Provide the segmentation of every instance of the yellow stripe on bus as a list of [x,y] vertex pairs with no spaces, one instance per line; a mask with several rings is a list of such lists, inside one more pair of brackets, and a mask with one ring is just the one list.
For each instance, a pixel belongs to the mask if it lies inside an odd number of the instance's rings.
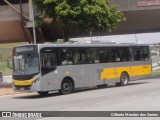
[[125,71],[126,72],[130,75],[128,76],[135,76],[144,75],[151,74],[151,65],[141,65],[137,66],[130,66],[122,67],[108,68],[103,68],[103,70],[100,75],[100,79],[102,80],[114,78],[120,78],[120,75],[123,74],[121,73]]
[[29,80],[13,80],[13,84],[19,86],[31,85],[33,83],[34,79],[33,78]]

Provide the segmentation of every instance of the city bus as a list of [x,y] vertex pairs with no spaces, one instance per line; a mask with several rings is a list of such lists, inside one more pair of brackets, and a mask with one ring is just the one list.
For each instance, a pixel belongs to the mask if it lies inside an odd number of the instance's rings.
[[14,91],[32,92],[36,92],[42,95],[47,95],[51,91],[58,91],[63,94],[68,94],[79,88],[83,88],[88,87],[95,86],[99,87],[106,86],[109,84],[115,84],[119,86],[123,86],[127,85],[129,81],[133,80],[137,80],[142,78],[147,77],[152,73],[152,63],[150,53],[150,49],[148,45],[126,44],[39,44],[33,45],[28,45],[17,46],[13,50],[12,62],[13,64],[13,76],[12,74],[13,82],[13,87]]

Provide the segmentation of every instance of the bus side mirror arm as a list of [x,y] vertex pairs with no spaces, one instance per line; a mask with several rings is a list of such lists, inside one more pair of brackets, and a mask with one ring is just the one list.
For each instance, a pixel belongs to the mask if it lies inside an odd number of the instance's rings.
[[7,67],[11,69],[13,69],[13,68],[10,63],[10,58],[11,60],[12,56],[8,58],[7,61]]

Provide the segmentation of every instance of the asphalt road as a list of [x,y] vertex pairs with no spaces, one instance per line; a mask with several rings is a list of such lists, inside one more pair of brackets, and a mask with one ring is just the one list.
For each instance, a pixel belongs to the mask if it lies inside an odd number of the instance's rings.
[[[4,96],[0,97],[0,111],[160,111],[160,77],[156,77],[158,78],[147,79],[135,81],[130,82],[128,86],[120,87],[116,87],[115,85],[111,85],[106,88],[100,89],[94,88],[82,90],[79,90],[75,93],[67,95],[61,95],[58,93],[52,93],[45,97],[42,97],[35,93],[28,94],[22,95],[18,95]],[[144,120],[152,120],[152,118],[147,118]],[[45,119],[50,119],[48,118],[42,118]],[[62,118],[56,118],[59,119],[64,119]],[[102,118],[96,118],[99,119],[104,119]],[[115,119],[118,120],[118,118],[114,118]],[[128,118],[124,118],[124,120],[126,119]],[[110,118],[112,120],[113,118]]]

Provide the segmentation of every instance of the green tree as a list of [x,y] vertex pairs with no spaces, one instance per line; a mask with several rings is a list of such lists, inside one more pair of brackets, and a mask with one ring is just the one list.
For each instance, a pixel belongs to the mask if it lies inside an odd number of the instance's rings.
[[88,32],[93,32],[93,31],[97,32],[107,31],[111,31],[111,30],[116,28],[121,22],[125,21],[125,18],[123,13],[119,11],[118,12],[117,6],[111,6],[108,1],[109,0],[34,0],[34,2],[37,7],[41,12],[45,13],[46,16],[53,18],[53,20],[61,20],[62,24],[63,24],[64,36],[65,41],[68,41],[68,33],[69,25],[71,24],[80,29],[81,30]]

